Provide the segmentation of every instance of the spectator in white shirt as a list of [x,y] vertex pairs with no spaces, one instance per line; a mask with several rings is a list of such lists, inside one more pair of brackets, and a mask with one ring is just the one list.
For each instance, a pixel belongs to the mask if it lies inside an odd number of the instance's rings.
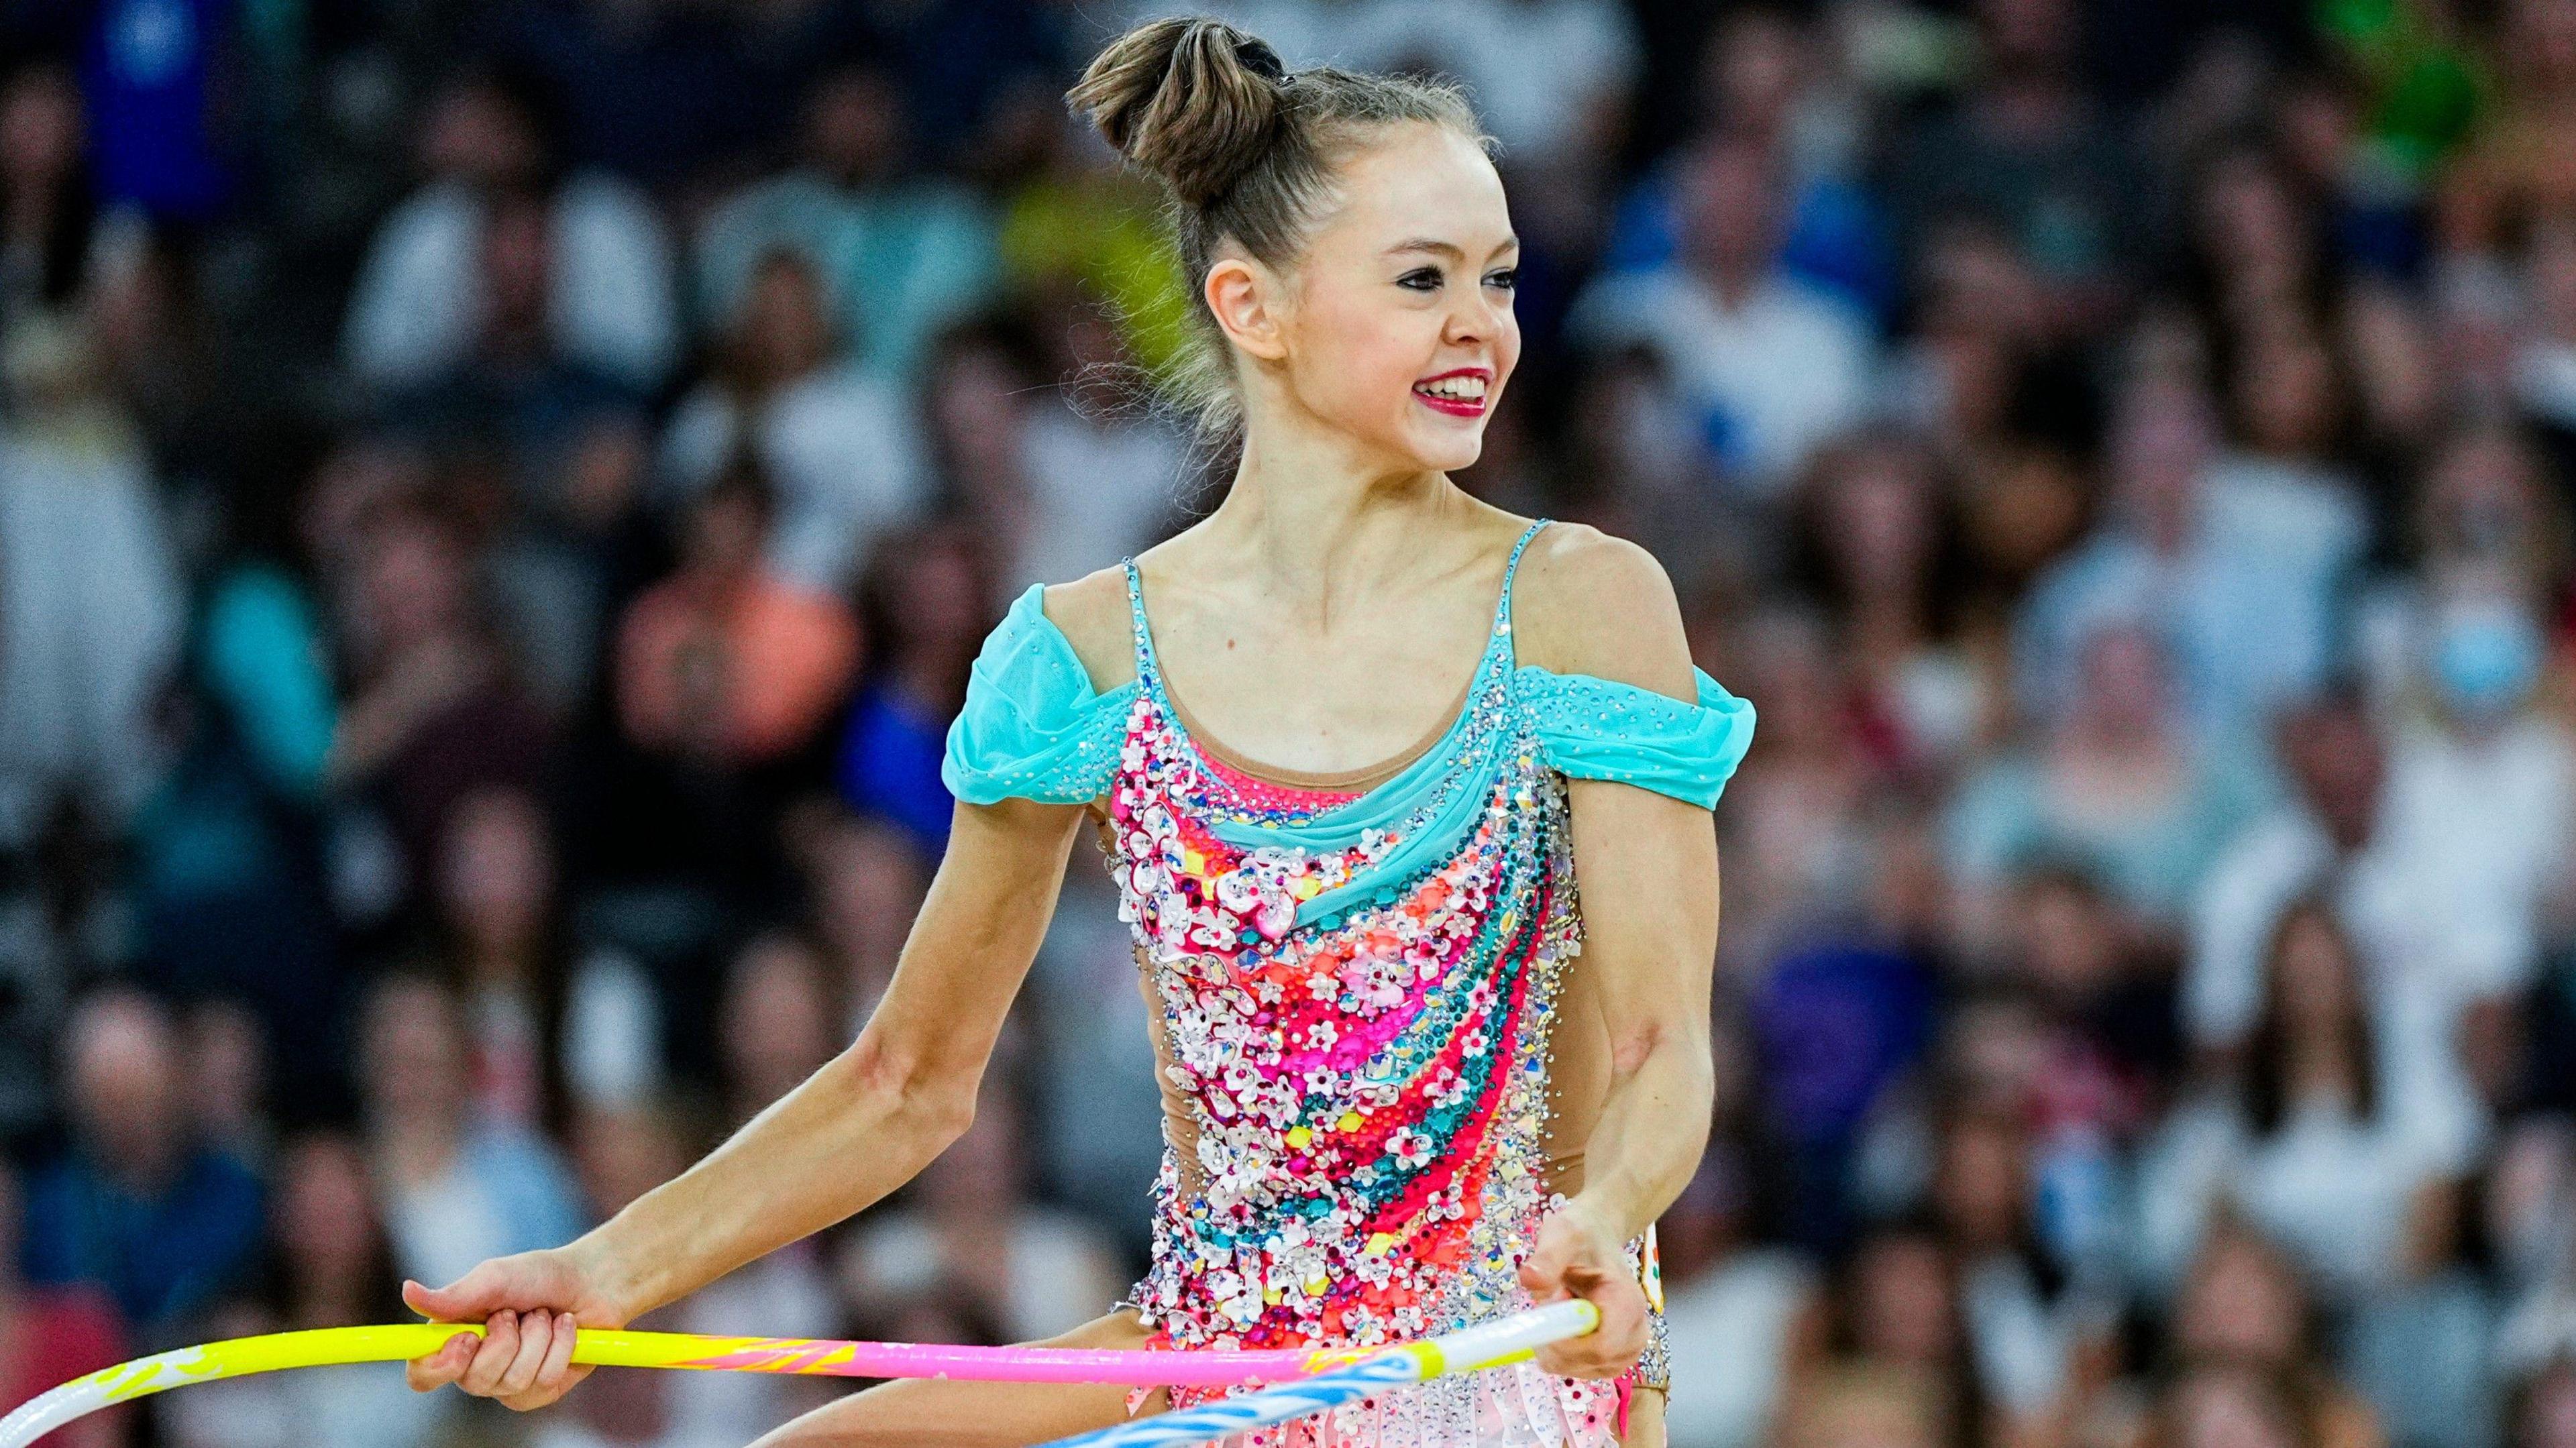
[[2257,1008],[2257,949],[2289,897],[2322,887],[2361,951],[2376,1008],[2428,1011],[2444,1031],[2468,1007],[2518,992],[2535,966],[2541,901],[2567,859],[2569,813],[2576,808],[2576,752],[2560,727],[2524,705],[2537,677],[2540,644],[2528,616],[2496,595],[2458,597],[2440,608],[2426,663],[2441,707],[2433,719],[2405,724],[2383,742],[2357,697],[2346,691],[2289,715],[2280,734],[2303,797],[2245,831],[2213,868],[2199,896],[2182,997],[2186,1028],[2203,1047],[2225,1048],[2240,1042]]
[[362,383],[393,388],[428,381],[467,359],[484,332],[488,305],[479,259],[488,191],[538,184],[550,195],[548,329],[557,354],[643,393],[658,387],[675,361],[678,339],[671,242],[648,199],[618,178],[592,170],[556,175],[546,107],[533,87],[496,73],[465,76],[451,83],[423,125],[421,148],[428,181],[384,219],[370,247],[352,291],[342,342],[346,364]]
[[785,246],[764,254],[729,321],[716,374],[684,398],[669,424],[661,455],[665,503],[674,511],[706,489],[738,450],[755,452],[779,492],[779,511],[767,545],[770,564],[780,576],[815,592],[846,592],[878,534],[915,514],[930,492],[922,444],[908,400],[895,384],[850,362],[839,341],[829,284],[806,253]]
[[2225,385],[2233,423],[2234,443],[2211,462],[2210,490],[2237,512],[2235,524],[2254,545],[2283,550],[2292,566],[2316,570],[2320,552],[2331,562],[2348,561],[2368,538],[2369,526],[2360,479],[2342,457],[2355,406],[2329,339],[2303,320],[2268,316],[2262,323],[2246,327]]
[[187,613],[179,559],[138,432],[101,389],[94,354],[80,331],[39,318],[22,323],[7,337],[0,361],[0,850],[29,846],[62,792],[75,794],[96,819],[118,828],[148,794],[157,762],[149,713],[153,693],[177,661]]
[[1788,275],[1778,264],[1782,237],[1782,182],[1777,161],[1755,140],[1722,133],[1703,142],[1683,172],[1683,245],[1674,264],[1599,278],[1578,295],[1565,322],[1569,343],[1597,351],[1640,340],[1654,349],[1699,411],[1703,438],[1728,478],[1761,498],[1779,496],[1812,450],[1859,419],[1867,399],[1877,344],[1863,318],[1849,305]]
[[2448,1058],[2449,1046],[2431,1014],[2402,1006],[2375,1010],[2356,946],[2323,896],[2305,896],[2289,906],[2266,936],[2256,1016],[2235,1069],[2212,1089],[2178,1109],[2142,1158],[2134,1265],[2148,1290],[2162,1294],[2178,1282],[2216,1210],[2226,1201],[2293,1256],[2331,1299],[2348,1302],[2406,1279],[2415,1268],[2424,1196],[2470,1170],[2484,1139],[2484,1121]]
[[2074,641],[2102,609],[2143,605],[2169,644],[2179,667],[2181,700],[2201,729],[2210,733],[2259,730],[2272,707],[2317,685],[2331,659],[2336,587],[2366,541],[2358,513],[2339,491],[2287,482],[2251,465],[2215,466],[2218,427],[2207,397],[2179,380],[2146,379],[2126,390],[2111,434],[2112,515],[2085,543],[2041,575],[2016,623],[2016,686],[2025,707],[2046,711],[2074,688]]
[[994,204],[974,188],[936,171],[908,167],[905,77],[879,57],[838,63],[818,78],[804,100],[794,167],[745,187],[714,210],[696,232],[691,265],[701,323],[736,317],[761,259],[783,245],[811,259],[835,302],[837,333],[860,366],[908,390],[916,389],[928,346],[939,329],[994,297],[1003,278]]
[[400,1271],[428,1286],[445,1286],[487,1257],[560,1246],[586,1227],[577,1179],[551,1140],[513,1122],[478,1114],[471,1097],[463,1003],[455,987],[438,977],[407,966],[389,971],[369,987],[356,1019],[365,1129],[372,1174]]

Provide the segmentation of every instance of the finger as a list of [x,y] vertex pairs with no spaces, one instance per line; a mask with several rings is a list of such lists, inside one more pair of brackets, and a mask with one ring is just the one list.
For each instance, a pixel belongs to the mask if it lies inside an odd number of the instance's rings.
[[447,1287],[434,1289],[407,1278],[402,1292],[407,1306],[433,1320],[471,1322],[485,1319],[494,1311],[508,1305],[501,1272],[489,1262],[479,1264]]
[[543,1376],[524,1393],[499,1399],[506,1406],[516,1411],[528,1411],[547,1406],[560,1399],[591,1372],[590,1365],[575,1365],[566,1370],[558,1384],[550,1388],[546,1385]]
[[460,1383],[469,1392],[482,1396],[491,1395],[501,1376],[515,1358],[519,1340],[516,1312],[503,1310],[493,1314],[488,1322],[485,1340]]
[[463,1283],[435,1289],[406,1277],[402,1289],[402,1296],[406,1306],[432,1320],[473,1320],[476,1314],[459,1310],[460,1297],[455,1288]]
[[496,1397],[505,1407],[518,1412],[527,1412],[548,1406],[562,1397],[571,1385],[570,1380],[558,1389],[549,1389],[540,1384],[534,1384],[524,1393]]
[[1627,1276],[1624,1263],[1615,1270],[1590,1253],[1577,1250],[1568,1253],[1559,1268],[1562,1280],[1576,1295],[1592,1297],[1599,1288],[1614,1280],[1616,1276]]
[[1627,1367],[1625,1362],[1595,1351],[1570,1345],[1556,1345],[1552,1352],[1543,1350],[1538,1356],[1538,1362],[1543,1371],[1557,1376],[1586,1378],[1615,1377]]
[[460,1380],[483,1345],[484,1334],[471,1332],[453,1334],[442,1348],[440,1364],[448,1381]]
[[1642,1290],[1630,1278],[1587,1281],[1581,1285],[1581,1296],[1594,1304],[1599,1316],[1594,1330],[1579,1340],[1604,1350],[1616,1350],[1631,1342],[1642,1342],[1648,1313]]
[[1624,1290],[1624,1280],[1605,1280],[1581,1263],[1568,1270],[1565,1280],[1578,1296],[1593,1303],[1600,1315],[1592,1332],[1546,1345],[1537,1355],[1542,1368],[1560,1375],[1590,1377],[1616,1376],[1642,1353],[1647,1332],[1642,1290]]
[[555,1341],[537,1375],[534,1387],[556,1397],[576,1380],[569,1375],[572,1354],[577,1340],[577,1327],[569,1317],[559,1317],[556,1324]]
[[1566,1346],[1552,1356],[1544,1352],[1537,1356],[1542,1370],[1558,1376],[1588,1378],[1614,1378],[1625,1372],[1634,1360],[1634,1355],[1623,1357],[1612,1354]]
[[494,1396],[507,1399],[523,1394],[534,1381],[553,1345],[553,1316],[543,1308],[520,1314],[520,1330],[517,1351],[494,1389]]
[[1545,1235],[1518,1269],[1521,1284],[1541,1302],[1565,1296],[1563,1281],[1567,1266],[1568,1249],[1562,1245],[1562,1238],[1554,1235]]
[[406,1379],[416,1391],[428,1391],[459,1379],[480,1341],[478,1334],[462,1332],[450,1336],[431,1352],[406,1362]]

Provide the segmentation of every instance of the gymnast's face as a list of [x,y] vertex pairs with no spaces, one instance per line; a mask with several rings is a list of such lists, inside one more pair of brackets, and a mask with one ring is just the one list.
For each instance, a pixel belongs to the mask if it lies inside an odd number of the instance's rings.
[[1293,272],[1282,276],[1230,249],[1212,264],[1207,299],[1245,354],[1252,446],[1294,461],[1338,455],[1363,470],[1405,475],[1465,468],[1479,457],[1484,428],[1518,359],[1521,338],[1512,307],[1519,255],[1499,175],[1474,140],[1442,124],[1406,123],[1393,127],[1341,165],[1341,203],[1323,220]]

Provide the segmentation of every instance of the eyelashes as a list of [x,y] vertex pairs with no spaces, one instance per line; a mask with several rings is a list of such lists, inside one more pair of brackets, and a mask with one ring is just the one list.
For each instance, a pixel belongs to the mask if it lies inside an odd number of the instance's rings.
[[[1442,274],[1434,269],[1425,269],[1408,274],[1399,280],[1398,284],[1415,290],[1427,290],[1438,286],[1443,280]],[[1517,291],[1518,268],[1507,268],[1488,275],[1487,282],[1501,285],[1505,291]],[[1414,287],[1416,281],[1428,283],[1423,287]]]

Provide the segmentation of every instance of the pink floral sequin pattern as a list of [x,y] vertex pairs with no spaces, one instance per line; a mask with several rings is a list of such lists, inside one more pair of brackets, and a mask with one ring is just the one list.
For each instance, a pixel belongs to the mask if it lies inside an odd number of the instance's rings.
[[[1349,849],[1316,854],[1269,849],[1244,852],[1227,848],[1190,815],[1187,805],[1158,790],[1117,786],[1112,816],[1119,847],[1111,867],[1121,887],[1121,918],[1135,924],[1160,960],[1181,960],[1205,952],[1229,954],[1254,941],[1277,942],[1290,933],[1299,902],[1346,883],[1356,870],[1379,859],[1395,841],[1381,832],[1371,832]],[[1136,779],[1167,732],[1150,723],[1133,726],[1124,747],[1118,779]]]
[[[1339,849],[1231,846],[1213,826],[1226,819],[1305,822],[1359,795],[1287,788],[1223,766],[1196,748],[1155,688],[1138,691],[1107,797],[1107,862],[1161,1015],[1166,1075],[1186,1103],[1195,1143],[1171,1142],[1157,1185],[1152,1267],[1128,1300],[1154,1330],[1150,1346],[1226,1350],[1338,1343],[1364,1346],[1436,1333],[1530,1304],[1516,1276],[1550,1201],[1542,1175],[1549,1034],[1563,967],[1581,949],[1563,785],[1514,731],[1506,675],[1496,673],[1472,698],[1464,729],[1502,765],[1483,775],[1475,815],[1439,856],[1390,872],[1415,823],[1361,832]],[[1630,1383],[1550,1377],[1526,1363],[1389,1393],[1332,1415],[1228,1440],[1241,1448],[1612,1444]],[[1139,606],[1140,670],[1153,668]],[[1177,1406],[1221,1391],[1176,1389]]]

